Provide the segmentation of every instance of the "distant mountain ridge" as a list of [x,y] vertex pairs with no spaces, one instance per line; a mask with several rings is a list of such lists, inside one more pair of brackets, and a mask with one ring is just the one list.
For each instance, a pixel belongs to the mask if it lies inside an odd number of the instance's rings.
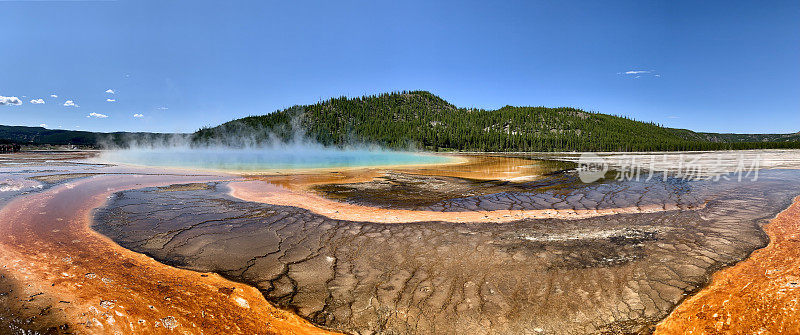
[[0,142],[13,143],[32,145],[70,145],[92,147],[100,147],[105,145],[118,146],[126,146],[131,140],[144,141],[162,141],[171,137],[176,134],[160,133],[134,132],[113,132],[109,133],[82,131],[51,129],[47,129],[43,127],[11,126],[0,125]]
[[743,134],[721,133],[696,133],[705,139],[712,142],[771,142],[769,141],[777,142],[796,141],[800,141],[800,132],[796,133],[788,134]]
[[429,150],[494,151],[608,151],[705,150],[771,148],[800,148],[800,134],[728,134],[704,133],[683,129],[668,128],[652,122],[642,122],[630,118],[580,110],[575,108],[519,107],[507,106],[494,110],[460,108],[427,91],[404,91],[352,98],[344,97],[334,98],[310,105],[296,106],[268,114],[237,119],[212,128],[203,128],[192,135],[195,143],[215,142],[233,145],[242,134],[249,134],[251,139],[258,141],[272,136],[285,140],[296,135],[298,129],[311,139],[326,145],[340,146],[355,143],[373,143],[393,148],[416,147]]

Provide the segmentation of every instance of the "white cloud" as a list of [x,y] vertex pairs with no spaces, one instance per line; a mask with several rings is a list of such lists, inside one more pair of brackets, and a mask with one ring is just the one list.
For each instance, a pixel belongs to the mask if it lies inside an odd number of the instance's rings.
[[32,104],[45,104],[45,101],[43,99],[39,98],[40,99],[36,99],[30,100],[31,105]]
[[49,126],[48,125],[43,123],[38,126],[45,128]]
[[105,91],[105,93],[114,94],[115,94],[115,91],[113,89],[109,89]]
[[105,100],[108,102],[114,102],[117,100],[108,98]]
[[618,75],[623,75],[629,78],[637,79],[645,77],[661,77],[661,74],[656,73],[656,71],[652,70],[628,70],[630,71],[622,72],[617,72]]
[[87,118],[92,118],[90,117],[99,118],[105,118],[109,117],[107,115],[93,112],[88,115],[87,114]]
[[155,109],[160,110],[166,110],[169,108],[165,107],[161,106],[162,107],[158,107]]
[[10,97],[0,96],[0,106],[7,105],[21,105],[22,101],[17,97]]
[[143,116],[143,114],[140,114],[136,113],[138,114],[133,114],[133,117],[136,118],[142,118]]
[[59,96],[55,94],[51,94],[50,97],[55,98],[57,98]]
[[76,104],[75,104],[73,100],[66,100],[63,105],[63,106],[68,107],[80,107]]

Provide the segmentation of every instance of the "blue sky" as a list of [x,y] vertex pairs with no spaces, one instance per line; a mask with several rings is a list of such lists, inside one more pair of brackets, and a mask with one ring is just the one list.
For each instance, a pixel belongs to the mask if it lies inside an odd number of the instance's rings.
[[[461,107],[496,108],[509,105],[571,106],[612,114],[621,114],[697,131],[779,133],[800,132],[800,1],[520,1],[516,2],[428,1],[128,1],[0,1],[0,30],[4,39],[0,51],[0,97],[0,124],[60,127],[64,129],[187,132],[242,116],[263,114],[293,105],[311,103],[333,96],[354,96],[397,90],[428,90]],[[10,103],[14,97],[20,98],[20,105]],[[68,99],[78,106],[64,106]],[[30,102],[42,98],[43,105]]]

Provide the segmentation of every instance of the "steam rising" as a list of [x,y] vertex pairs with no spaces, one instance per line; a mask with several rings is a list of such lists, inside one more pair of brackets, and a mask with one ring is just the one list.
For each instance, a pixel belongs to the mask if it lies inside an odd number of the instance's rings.
[[110,136],[100,143],[106,150],[97,158],[102,162],[154,166],[180,167],[216,170],[243,171],[369,166],[424,164],[449,162],[452,158],[417,153],[412,150],[404,151],[395,151],[387,150],[377,145],[355,141],[343,146],[325,146],[310,138],[303,132],[299,122],[296,118],[286,127],[275,129],[268,129],[233,123],[226,124],[217,128],[202,130],[193,134],[129,134]]

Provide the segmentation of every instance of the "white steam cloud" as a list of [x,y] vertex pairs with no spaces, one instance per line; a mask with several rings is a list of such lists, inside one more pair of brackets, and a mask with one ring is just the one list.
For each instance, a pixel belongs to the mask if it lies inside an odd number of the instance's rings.
[[[175,149],[186,150],[191,149],[236,150],[276,150],[306,148],[345,150],[385,150],[380,145],[365,143],[353,137],[345,145],[329,146],[323,145],[307,135],[300,123],[300,119],[296,117],[285,126],[280,126],[272,128],[256,127],[243,124],[229,124],[220,128],[204,129],[194,134],[126,134],[102,140],[100,143],[102,147],[109,149],[133,149],[140,150],[149,149],[168,150]],[[136,112],[132,117],[139,118],[145,116]],[[406,151],[416,151],[415,147],[409,146]]]
[[409,151],[391,151],[374,144],[365,144],[356,140],[348,141],[349,145],[326,146],[306,135],[297,116],[286,125],[270,128],[261,128],[238,123],[228,124],[217,128],[205,129],[193,134],[161,134],[143,133],[109,134],[99,142],[106,149],[95,159],[99,162],[117,164],[133,164],[137,165],[251,172],[272,170],[362,166],[376,166],[450,162],[450,158],[440,156],[421,154]]

